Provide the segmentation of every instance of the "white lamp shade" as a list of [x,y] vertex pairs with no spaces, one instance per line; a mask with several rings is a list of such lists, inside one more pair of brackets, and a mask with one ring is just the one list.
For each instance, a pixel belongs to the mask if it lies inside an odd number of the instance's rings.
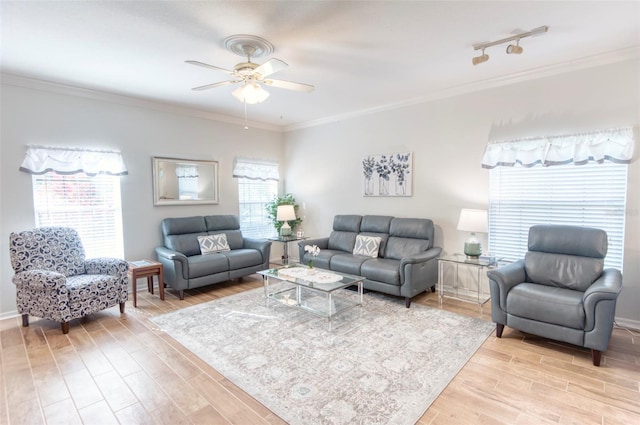
[[286,221],[295,220],[296,218],[294,207],[293,205],[281,205],[277,207],[277,218],[276,216],[277,221]]
[[242,102],[249,104],[254,104],[262,102],[269,97],[269,93],[265,90],[257,83],[247,83],[237,88],[237,89],[232,92],[232,95]]
[[488,215],[486,210],[466,209],[462,209],[460,214],[459,219],[457,226],[457,230],[462,231],[488,233]]

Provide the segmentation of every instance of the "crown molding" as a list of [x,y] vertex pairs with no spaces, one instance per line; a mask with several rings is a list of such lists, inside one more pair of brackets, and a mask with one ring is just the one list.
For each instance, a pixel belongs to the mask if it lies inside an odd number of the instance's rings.
[[591,56],[525,71],[462,85],[452,87],[434,92],[427,95],[403,101],[380,106],[322,118],[315,120],[283,127],[283,132],[289,132],[378,113],[465,94],[513,84],[580,70],[595,67],[621,62],[640,60],[640,45],[636,45],[603,54]]
[[252,128],[257,128],[277,132],[283,132],[282,127],[253,121],[247,121],[243,119],[222,115],[198,109],[160,101],[89,89],[12,74],[0,73],[0,82],[5,85],[13,86],[79,97],[137,107],[209,120],[243,126],[246,124]]

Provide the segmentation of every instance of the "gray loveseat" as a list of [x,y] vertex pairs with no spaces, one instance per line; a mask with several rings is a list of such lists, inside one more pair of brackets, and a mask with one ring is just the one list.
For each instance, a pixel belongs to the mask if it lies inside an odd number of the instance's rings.
[[[165,283],[179,292],[180,299],[184,299],[184,289],[191,289],[238,278],[269,268],[271,241],[243,238],[240,228],[238,217],[234,215],[214,215],[164,219],[161,224],[164,246],[155,249],[158,261],[163,264]],[[224,234],[228,245],[228,250],[202,254],[199,237]]]
[[[406,298],[405,305],[409,309],[412,297],[429,289],[435,292],[437,280],[437,259],[441,252],[441,248],[433,246],[434,230],[433,222],[429,219],[411,218],[396,218],[389,216],[361,215],[335,215],[333,225],[333,230],[329,237],[305,240],[299,243],[300,263],[307,264],[311,259],[316,267],[365,277],[363,285],[366,289]],[[372,240],[371,238],[379,238],[379,246],[377,250],[366,255],[354,254],[355,249]],[[305,251],[306,245],[317,245],[321,250],[316,257]]]

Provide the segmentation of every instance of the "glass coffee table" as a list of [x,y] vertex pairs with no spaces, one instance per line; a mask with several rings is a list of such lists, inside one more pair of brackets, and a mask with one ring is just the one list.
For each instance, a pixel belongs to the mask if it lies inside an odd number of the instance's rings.
[[[257,273],[263,276],[264,291],[267,302],[273,300],[288,306],[301,309],[322,317],[326,317],[331,322],[332,317],[346,310],[363,305],[363,283],[364,277],[316,268],[310,268],[299,263],[260,271]],[[352,286],[357,286],[357,292],[348,290],[338,291]]]

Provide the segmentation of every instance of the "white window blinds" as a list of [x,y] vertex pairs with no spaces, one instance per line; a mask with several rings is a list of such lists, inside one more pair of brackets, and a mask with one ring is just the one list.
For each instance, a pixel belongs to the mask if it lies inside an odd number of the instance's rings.
[[124,258],[120,186],[120,177],[105,175],[99,175],[92,177],[83,174],[63,175],[52,172],[32,176],[35,217],[36,226],[60,226],[71,227],[77,230],[82,240],[87,258],[102,257]]
[[271,180],[254,180],[246,178],[238,178],[240,224],[243,235],[248,237],[261,238],[275,237],[277,234],[274,226],[268,217],[266,209],[267,203],[271,201],[277,196],[278,190],[278,186],[277,181]]
[[601,164],[593,163],[579,166],[567,165],[548,167],[537,166],[529,168],[519,166],[493,168],[490,173],[489,216],[489,248],[492,255],[509,260],[516,260],[524,257],[527,250],[528,228],[535,224],[566,224],[601,228],[607,232],[609,240],[608,254],[605,260],[605,267],[614,267],[622,270],[627,181],[627,165],[607,162]]

